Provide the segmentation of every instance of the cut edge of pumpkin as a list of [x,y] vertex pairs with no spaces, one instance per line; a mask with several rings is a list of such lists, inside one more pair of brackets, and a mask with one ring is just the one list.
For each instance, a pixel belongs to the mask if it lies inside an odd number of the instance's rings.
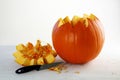
[[89,23],[88,24],[88,19],[95,20],[96,18],[97,17],[93,14],[87,15],[88,14],[83,14],[83,17],[80,17],[76,15],[72,17],[74,18],[71,19],[71,21],[67,15],[64,19],[60,18],[59,18],[58,22],[59,20],[58,27],[60,27],[65,24],[68,23],[70,23],[73,27],[79,22],[83,23],[85,26],[86,27],[88,27]]

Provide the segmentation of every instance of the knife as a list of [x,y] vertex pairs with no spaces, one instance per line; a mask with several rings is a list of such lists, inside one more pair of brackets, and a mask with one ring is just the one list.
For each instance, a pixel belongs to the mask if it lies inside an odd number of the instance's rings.
[[20,74],[28,72],[33,70],[37,70],[37,71],[46,69],[57,66],[58,65],[64,63],[62,62],[58,62],[49,64],[41,65],[34,65],[22,67],[16,70],[15,72],[18,74]]

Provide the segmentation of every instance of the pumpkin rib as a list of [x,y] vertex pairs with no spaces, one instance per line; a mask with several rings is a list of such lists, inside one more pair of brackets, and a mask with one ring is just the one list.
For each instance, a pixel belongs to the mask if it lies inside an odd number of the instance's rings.
[[98,47],[98,37],[97,32],[94,25],[91,21],[91,19],[88,19],[90,27],[92,28],[92,32],[94,32],[95,38],[94,36],[96,43],[96,47],[97,47],[92,59],[94,59],[96,55]]
[[[102,42],[103,36],[100,35],[103,35],[101,28],[99,27],[102,27],[98,25],[95,19],[94,21],[93,21],[90,22],[94,25],[95,31],[96,29],[97,41],[98,47],[96,53],[100,53],[100,51],[103,45],[103,40]],[[102,44],[101,45],[101,43],[102,43]],[[97,56],[97,55],[96,54],[96,56]]]
[[[94,29],[92,25],[90,26],[90,24],[88,23],[88,27],[83,26],[85,28],[84,34],[83,34],[85,40],[84,41],[86,43],[86,48],[85,49],[87,50],[85,51],[86,53],[83,53],[87,55],[85,58],[87,63],[89,60],[93,59],[94,56],[91,56],[91,54],[90,53],[92,53],[92,54],[96,52],[93,52],[93,49],[95,44],[97,48],[97,43],[94,43],[96,41],[96,37],[93,36],[96,36],[95,33]],[[89,46],[91,46],[90,48]],[[92,46],[93,46],[93,47]],[[91,57],[90,57],[91,56]]]
[[[98,26],[95,22],[94,20],[93,23],[94,23],[96,27],[93,27],[97,29],[96,30],[97,34],[96,32],[97,38],[97,43],[99,47],[97,49],[97,54],[99,51],[99,49],[101,45],[99,45],[99,41],[101,41],[100,37],[99,39],[100,35],[100,28],[98,31]],[[99,31],[99,35],[98,33]]]
[[[101,35],[101,29],[97,26],[100,26],[96,23],[96,19],[95,21],[91,21],[93,22],[91,23],[95,25],[94,29],[95,28],[97,33],[96,33],[98,37],[96,38],[100,38],[98,40],[98,43],[101,42],[101,38],[103,38],[99,35]],[[99,49],[101,45],[98,44],[99,48],[96,49],[98,49],[97,52],[99,52]],[[98,35],[98,33],[99,33],[99,34]]]
[[[78,22],[74,27],[74,29],[75,31],[74,31],[74,35],[76,35],[74,38],[75,39],[75,42],[76,44],[74,44],[75,45],[75,54],[76,54],[75,56],[76,56],[76,63],[78,63],[79,60],[82,60],[82,58],[81,55],[78,56],[78,51],[80,46],[81,47],[82,45],[77,45],[81,43],[78,40],[81,40],[81,37],[79,37],[80,36],[81,26],[80,26],[81,25],[81,22]],[[77,35],[76,34],[77,34]],[[81,49],[80,50],[81,50]]]
[[[87,27],[85,27],[85,25],[80,22],[77,23],[77,25],[74,28],[76,31],[75,31],[75,34],[77,37],[76,37],[77,38],[76,41],[77,43],[75,44],[76,45],[76,48],[75,48],[76,50],[75,51],[77,51],[76,53],[78,54],[76,55],[78,58],[76,60],[78,60],[76,61],[77,63],[84,63],[84,62],[89,61],[87,59],[88,56],[86,56],[88,52],[89,53],[89,50],[85,50],[85,47],[87,47],[88,44],[88,40],[89,39],[86,34],[88,34],[86,30],[87,30]],[[81,53],[80,56],[77,56],[80,53]],[[84,43],[85,41],[86,43]],[[79,49],[81,50],[79,51]],[[79,62],[80,60],[81,62]],[[83,60],[85,60],[83,61]],[[77,34],[77,35],[76,34]],[[81,37],[80,37],[81,36]],[[88,38],[88,39],[87,38]],[[79,44],[79,45],[78,45]],[[86,54],[86,55],[85,55]],[[77,61],[78,61],[78,62]]]
[[105,38],[104,33],[103,25],[102,24],[99,20],[100,19],[96,19],[95,22],[98,26],[99,25],[98,29],[99,27],[101,34],[100,36],[104,38],[101,39],[104,41]]
[[[102,31],[101,28],[102,26],[97,27],[99,26],[96,25],[100,25],[102,23],[97,24],[99,23],[95,20],[94,24],[97,26],[96,28],[98,29],[99,33],[99,40],[100,42],[98,43],[104,43],[104,39],[103,41],[104,36]],[[104,44],[99,44],[100,47],[98,49],[98,53],[99,53],[103,45]]]
[[[71,60],[75,61],[76,59],[71,57],[71,56],[75,57],[73,56],[76,55],[75,52],[75,48],[74,41],[75,43],[74,34],[74,28],[71,24],[68,26],[69,28],[67,31],[67,36],[68,40],[66,41],[69,46],[68,47],[69,53],[66,52],[70,57]],[[74,54],[72,54],[73,52]],[[66,47],[67,47],[67,46],[66,45]],[[70,51],[70,49],[71,49],[71,50]],[[68,58],[67,57],[67,59],[68,59]]]
[[[74,40],[74,35],[73,28],[71,26],[70,29],[68,31],[68,39],[67,44],[69,44],[68,48],[69,47],[70,50],[71,49],[70,51],[69,49],[70,54],[72,56],[77,55],[73,52],[75,52],[74,47],[75,49]],[[71,60],[75,61],[75,58],[72,58],[71,56]],[[69,45],[70,46],[72,47],[70,48]],[[73,44],[73,45],[72,46],[72,44]],[[68,52],[68,54],[69,54],[69,53]],[[72,54],[73,53],[75,54]]]
[[[75,47],[74,48],[76,59],[75,57],[76,61],[73,62],[79,63],[80,60],[82,60],[82,56],[80,54],[78,57],[78,53],[79,47],[83,46],[81,45],[78,46],[79,43],[80,45],[80,42],[78,40],[82,39],[78,36],[82,33],[80,33],[81,29],[82,22],[81,24],[80,20],[74,27],[73,30],[74,28],[74,41],[75,39],[74,44]],[[77,34],[79,35],[76,35]]]

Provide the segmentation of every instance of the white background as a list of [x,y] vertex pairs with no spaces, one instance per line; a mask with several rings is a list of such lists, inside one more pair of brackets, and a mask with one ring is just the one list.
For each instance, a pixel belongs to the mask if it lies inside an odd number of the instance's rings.
[[[118,80],[114,77],[120,78],[120,58],[119,60],[120,54],[120,27],[120,0],[0,0],[0,46],[16,45],[20,43],[26,43],[29,41],[35,43],[37,39],[40,39],[41,41],[48,42],[52,45],[51,35],[52,33],[52,29],[54,25],[58,18],[62,17],[63,18],[66,16],[70,16],[71,19],[74,15],[78,15],[81,16],[85,13],[89,14],[92,13],[94,14],[100,19],[104,26],[105,37],[105,41],[104,46],[101,52],[101,53],[92,64],[94,64],[86,67],[81,67],[81,75],[83,72],[84,79],[87,75],[85,74],[88,73],[90,79],[90,75],[101,75],[104,77],[112,75],[113,79],[112,77],[111,79]],[[6,52],[4,50],[2,47],[0,51],[1,56],[6,57],[4,56],[2,55],[6,55],[8,54],[1,54]],[[11,56],[12,52],[14,51],[13,46],[11,50],[11,48],[7,50],[10,51],[5,53],[10,53],[9,55]],[[10,59],[8,62],[11,64],[10,62],[12,62],[12,64],[16,65],[14,62],[10,61],[13,57],[7,56],[8,59]],[[42,77],[42,79],[47,80],[47,79],[46,75],[42,74],[45,78]],[[74,78],[69,79],[70,74],[67,74],[67,79],[70,80]],[[3,60],[6,60],[6,58],[2,58],[1,62],[1,64]],[[4,67],[1,67],[0,69],[4,71]],[[5,77],[1,79],[7,80]],[[78,80],[80,79],[75,78],[74,79],[74,80]],[[9,64],[5,64],[6,67]],[[17,76],[16,78],[22,78]],[[1,77],[6,75],[3,74]],[[15,74],[13,75],[10,76],[15,76]],[[6,73],[10,74],[6,71]],[[11,78],[11,80],[15,80],[13,79]],[[106,79],[105,77],[104,80],[106,80]],[[88,69],[87,70],[87,71],[84,70]],[[0,72],[4,72],[2,71],[0,71]],[[33,76],[37,77],[34,75],[33,75]],[[27,77],[26,80],[28,80]],[[107,79],[111,80],[108,78]]]
[[104,26],[106,39],[106,43],[117,45],[120,40],[119,33],[120,27],[120,8],[119,10],[120,4],[119,6],[120,2],[119,0],[0,0],[0,45],[15,45],[19,43],[25,43],[29,41],[34,42],[38,39],[40,39],[43,41],[52,43],[51,42],[51,37],[52,29],[54,25],[58,18],[62,17],[63,18],[66,16],[70,16],[71,19],[74,15],[78,15],[81,16],[85,13],[89,14],[92,13],[94,14],[100,19]]

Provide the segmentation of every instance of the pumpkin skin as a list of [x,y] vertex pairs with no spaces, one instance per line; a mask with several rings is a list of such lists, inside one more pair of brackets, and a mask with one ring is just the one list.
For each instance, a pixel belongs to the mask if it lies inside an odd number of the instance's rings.
[[[73,25],[72,20],[71,21],[67,20],[66,22],[61,25],[59,25],[61,21],[59,19],[54,26],[52,34],[52,39],[53,45],[56,51],[61,58],[67,62],[77,64],[83,64],[88,62],[92,60],[97,57],[101,50],[103,46],[104,40],[104,35],[103,31],[101,27],[103,27],[100,21],[97,17],[92,14],[91,15],[84,18],[85,17],[78,19],[80,20],[75,19],[77,20],[76,24]],[[87,21],[87,26],[85,23],[86,19]],[[66,19],[62,20],[63,21]]]

